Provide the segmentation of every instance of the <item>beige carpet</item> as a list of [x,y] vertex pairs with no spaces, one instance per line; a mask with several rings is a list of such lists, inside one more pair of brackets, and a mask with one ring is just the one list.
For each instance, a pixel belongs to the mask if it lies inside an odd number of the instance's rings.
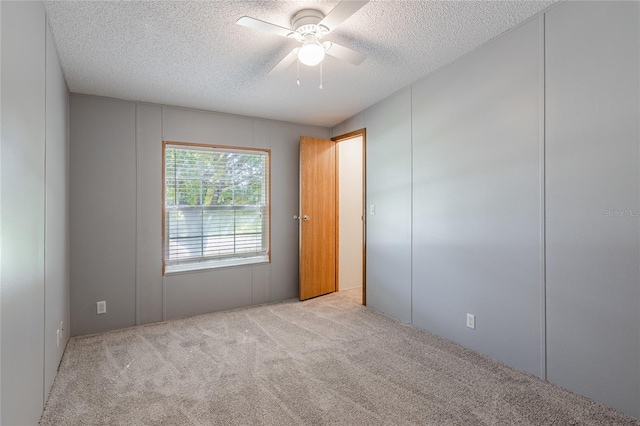
[[275,425],[301,424],[386,425],[409,424],[449,425],[544,424],[567,425],[640,424],[631,418],[434,336],[359,305],[360,290],[342,292],[303,302],[290,302],[206,315],[70,340],[42,418],[43,425],[250,425],[254,424]]

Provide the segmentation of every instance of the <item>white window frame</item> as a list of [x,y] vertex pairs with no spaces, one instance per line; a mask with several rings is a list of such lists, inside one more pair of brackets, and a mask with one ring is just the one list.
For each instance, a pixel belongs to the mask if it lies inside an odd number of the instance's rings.
[[[185,142],[163,141],[162,156],[162,275],[166,275],[226,267],[232,267],[271,262],[271,149],[254,148]],[[167,260],[169,244],[168,220],[167,222],[168,208],[166,202],[166,150],[173,147],[216,152],[238,152],[259,153],[266,156],[266,169],[265,173],[266,193],[265,222],[263,226],[262,238],[267,240],[265,244],[266,251],[245,255],[219,256],[189,260],[181,262]],[[220,209],[241,210],[245,207],[221,206]]]

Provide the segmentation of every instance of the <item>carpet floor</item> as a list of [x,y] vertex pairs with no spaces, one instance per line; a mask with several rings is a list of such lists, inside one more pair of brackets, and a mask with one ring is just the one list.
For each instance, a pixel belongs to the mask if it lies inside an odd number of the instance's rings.
[[359,289],[332,294],[303,302],[293,301],[213,314],[70,339],[41,420],[42,425],[383,425],[415,424],[428,425],[488,425],[507,424],[530,425],[640,425],[637,420],[428,333],[361,306]]

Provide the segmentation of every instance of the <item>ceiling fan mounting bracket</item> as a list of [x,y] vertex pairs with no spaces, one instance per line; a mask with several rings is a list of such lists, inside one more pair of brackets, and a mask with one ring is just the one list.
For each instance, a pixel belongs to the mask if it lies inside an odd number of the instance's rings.
[[311,9],[302,9],[295,14],[291,20],[291,24],[293,32],[290,36],[300,41],[304,40],[305,36],[312,34],[318,39],[330,31],[325,25],[318,25],[325,17],[323,13],[317,10]]

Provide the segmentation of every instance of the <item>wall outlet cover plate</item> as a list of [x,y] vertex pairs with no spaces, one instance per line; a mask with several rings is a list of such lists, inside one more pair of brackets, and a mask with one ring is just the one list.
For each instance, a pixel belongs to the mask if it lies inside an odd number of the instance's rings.
[[475,315],[467,313],[467,327],[474,329],[476,328],[475,323]]

